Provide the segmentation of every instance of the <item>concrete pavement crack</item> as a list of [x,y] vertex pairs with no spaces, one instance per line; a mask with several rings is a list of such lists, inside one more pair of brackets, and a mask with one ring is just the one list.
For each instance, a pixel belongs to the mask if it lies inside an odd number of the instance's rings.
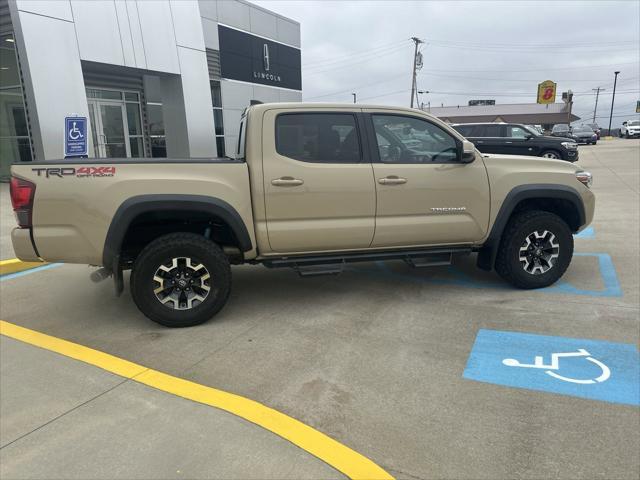
[[57,416],[34,429],[26,433],[11,441],[4,445],[0,446],[0,450],[1,450],[25,438],[56,421],[65,416],[92,402],[97,399],[106,394],[112,391],[130,380],[131,379],[125,378],[120,382],[110,388],[91,398],[81,403]]

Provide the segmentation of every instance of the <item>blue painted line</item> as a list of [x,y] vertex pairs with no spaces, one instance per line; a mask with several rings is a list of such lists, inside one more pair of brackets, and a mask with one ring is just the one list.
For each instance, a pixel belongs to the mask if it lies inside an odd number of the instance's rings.
[[599,297],[622,297],[623,293],[617,275],[616,271],[611,258],[608,254],[600,253],[574,253],[574,256],[597,256],[599,265],[600,274],[605,287],[603,290],[588,290],[580,289],[567,282],[560,280],[555,284],[543,290],[546,292],[564,293]]
[[[623,294],[613,262],[609,254],[603,253],[573,253],[577,257],[598,257],[599,272],[605,288],[601,290],[592,290],[582,289],[562,280],[547,288],[536,290],[538,292],[567,294],[600,297],[619,297]],[[511,286],[505,283],[488,280],[484,281],[473,278],[452,265],[446,268],[447,277],[422,277],[392,270],[385,262],[377,261],[377,272],[400,279],[416,283],[459,286],[478,289],[490,289],[513,290]],[[376,271],[368,270],[372,273],[376,273]]]
[[586,339],[567,338],[524,333],[481,329],[478,333],[463,374],[464,378],[485,383],[566,395],[601,401],[640,406],[640,357],[637,347],[632,344]]
[[31,269],[4,275],[0,276],[0,282],[1,282],[13,279],[34,273],[35,273],[64,265],[61,263],[53,263]]
[[574,238],[579,239],[591,239],[595,238],[595,230],[593,226],[590,226],[574,236]]

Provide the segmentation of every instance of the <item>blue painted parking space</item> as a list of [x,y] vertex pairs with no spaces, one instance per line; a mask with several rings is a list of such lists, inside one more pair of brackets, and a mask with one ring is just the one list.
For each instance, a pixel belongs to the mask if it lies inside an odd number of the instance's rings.
[[463,377],[470,380],[518,388],[541,391],[627,405],[640,405],[640,357],[636,345],[596,340],[558,337],[524,333],[481,329],[478,333],[464,372]]
[[[598,297],[619,297],[623,295],[614,264],[609,254],[603,253],[574,253],[574,257],[595,257],[598,261],[598,270],[593,274],[599,276],[603,285],[603,289],[586,289],[562,279],[552,286],[535,291],[542,293],[568,294]],[[480,289],[498,289],[513,290],[513,288],[505,283],[486,278],[477,278],[454,266],[446,267],[446,275],[434,277],[430,276],[417,276],[411,273],[394,270],[386,262],[376,262],[377,272],[395,278],[418,283],[425,283],[437,285],[449,285]]]
[[577,239],[591,239],[595,238],[595,230],[593,226],[590,226],[585,229],[579,233],[573,236]]

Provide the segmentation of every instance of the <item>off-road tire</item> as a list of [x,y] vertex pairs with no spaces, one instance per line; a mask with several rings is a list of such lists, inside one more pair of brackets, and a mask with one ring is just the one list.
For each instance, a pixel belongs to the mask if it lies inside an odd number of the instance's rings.
[[[130,290],[134,301],[140,311],[150,319],[166,327],[186,327],[193,326],[206,322],[221,310],[229,297],[231,286],[231,272],[228,259],[219,246],[202,236],[190,233],[173,233],[158,238],[146,246],[138,256],[134,264],[130,280]],[[208,294],[202,302],[189,309],[181,310],[171,308],[161,303],[154,292],[155,285],[154,276],[159,267],[174,258],[191,257],[206,268],[210,275]]]
[[[572,259],[574,244],[571,230],[564,220],[552,213],[538,210],[517,213],[510,219],[503,233],[496,259],[495,266],[496,272],[505,280],[518,288],[527,289],[543,288],[553,284],[564,274]],[[551,232],[559,245],[559,255],[552,267],[544,273],[534,274],[527,272],[520,261],[520,247],[525,243],[528,236],[533,232],[545,230]]]

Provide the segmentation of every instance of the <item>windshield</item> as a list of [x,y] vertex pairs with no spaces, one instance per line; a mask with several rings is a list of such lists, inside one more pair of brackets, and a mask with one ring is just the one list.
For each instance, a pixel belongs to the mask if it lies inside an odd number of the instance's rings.
[[592,133],[593,132],[591,128],[586,126],[582,126],[578,127],[575,127],[574,130],[576,132]]
[[524,128],[533,135],[536,136],[541,136],[540,132],[534,127],[526,125],[523,125]]
[[628,126],[638,126],[640,125],[640,121],[629,121],[628,124]]

